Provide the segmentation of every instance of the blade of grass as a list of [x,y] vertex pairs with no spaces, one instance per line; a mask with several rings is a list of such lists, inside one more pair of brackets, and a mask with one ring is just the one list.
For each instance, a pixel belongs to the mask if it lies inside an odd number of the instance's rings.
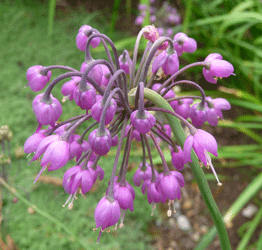
[[57,226],[63,229],[67,234],[71,236],[73,240],[75,240],[85,249],[87,249],[87,247],[73,232],[61,222],[48,213],[42,210],[32,203],[26,199],[16,191],[13,187],[9,186],[7,182],[2,178],[0,176],[0,184],[4,187],[11,193],[16,197],[23,203],[29,207],[31,207],[35,210],[34,211],[38,213],[45,218],[50,221],[51,221]]
[[262,215],[262,206],[260,209],[253,220],[250,223],[247,231],[244,235],[242,239],[237,248],[237,250],[245,250],[250,240],[256,229],[261,221]]

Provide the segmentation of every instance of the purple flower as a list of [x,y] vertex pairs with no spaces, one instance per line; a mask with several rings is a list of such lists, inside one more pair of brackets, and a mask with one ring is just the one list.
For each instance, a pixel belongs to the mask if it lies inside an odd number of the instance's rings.
[[169,55],[167,51],[164,51],[158,55],[154,60],[152,66],[152,72],[155,73],[156,73],[159,68],[162,67],[163,70],[166,76],[170,74],[172,75],[178,71],[179,67],[179,62],[178,57],[176,52],[170,55]]
[[[89,78],[90,76],[100,87],[102,84],[104,72],[103,71],[103,67],[100,66],[102,65],[95,65],[90,71],[88,74]],[[88,66],[86,62],[83,62],[81,66],[80,72],[81,71],[83,74],[84,72]]]
[[[139,133],[134,127],[133,129],[132,136],[132,140],[135,139],[137,141],[141,141],[140,131]],[[126,138],[131,127],[131,125],[127,125],[126,128],[125,135],[124,135]]]
[[110,71],[106,65],[102,64],[100,66],[102,70],[103,73],[102,74],[101,86],[107,87],[109,81],[111,77],[111,75]]
[[197,103],[192,106],[190,110],[190,115],[189,115],[194,126],[199,127],[203,125],[207,119],[207,112],[208,108],[206,104],[205,103],[205,107],[203,109],[199,103]]
[[143,16],[140,16],[136,17],[135,21],[135,25],[141,26],[143,24],[144,18]]
[[174,167],[178,170],[182,170],[186,162],[187,162],[183,151],[180,146],[177,146],[178,150],[178,152],[176,152],[173,150],[171,150],[172,163]]
[[176,198],[180,199],[181,197],[180,187],[183,187],[185,183],[184,180],[183,175],[179,172],[175,171],[171,171],[168,173],[161,173],[157,179],[156,182],[155,187],[156,185],[156,190],[166,197],[170,200],[175,200]]
[[220,54],[216,53],[211,53],[213,54],[208,55],[204,61],[205,62],[207,63],[205,67],[203,69],[203,74],[206,80],[211,83],[217,83],[217,79],[215,78],[221,77],[219,78],[228,77],[231,75],[234,75],[233,70],[234,72],[234,68],[232,64],[227,61],[221,59],[223,58]]
[[62,167],[68,162],[69,158],[69,146],[68,142],[58,139],[59,140],[55,140],[50,143],[44,153],[43,157],[41,161],[41,166],[43,167],[49,165],[48,169],[49,171],[56,170]]
[[76,161],[80,158],[83,152],[88,152],[86,151],[90,149],[90,146],[88,142],[84,140],[82,140],[80,144],[79,140],[80,136],[77,138],[76,138],[71,142],[70,143],[70,147],[69,145],[70,151],[69,149],[70,153],[69,160],[71,160],[75,157],[76,157]]
[[[114,118],[117,107],[117,105],[116,101],[112,98],[108,107],[107,108],[105,116],[105,125],[109,124],[113,119]],[[91,109],[91,114],[94,120],[100,122],[102,113],[104,108],[104,106],[102,103],[102,99],[101,99],[94,104]]]
[[38,91],[42,90],[49,81],[51,77],[51,71],[49,71],[45,74],[41,73],[45,67],[44,67],[40,65],[36,65],[31,67],[27,70],[26,77],[28,81],[28,84],[25,86],[29,86],[33,91]]
[[96,101],[96,92],[93,86],[89,84],[87,84],[87,90],[83,92],[79,89],[79,86],[76,87],[74,91],[74,98],[75,102],[81,109],[86,110],[90,110],[95,103]]
[[120,216],[120,208],[119,204],[117,200],[109,201],[106,196],[102,198],[97,205],[94,215],[95,216],[96,226],[97,228],[101,227],[101,230],[103,230],[108,227],[115,225],[119,220]]
[[[171,88],[164,96],[165,99],[169,99],[175,97],[175,94],[173,90]],[[153,90],[157,92],[160,87],[163,85],[159,83],[155,83],[152,87],[152,91]],[[163,94],[165,92],[166,88],[162,88],[160,92],[160,94]]]
[[50,143],[59,139],[59,135],[51,135],[49,136],[45,137],[47,138],[42,139],[37,148],[36,152],[31,161],[34,161],[38,159],[46,150]]
[[115,200],[117,200],[121,209],[126,210],[128,209],[133,212],[134,205],[133,202],[135,197],[133,194],[135,193],[134,190],[132,190],[131,192],[130,187],[133,189],[132,187],[130,184],[129,187],[125,186],[118,186],[118,187],[114,189],[114,194]]
[[62,113],[62,107],[59,101],[51,95],[50,94],[50,99],[48,102],[44,102],[42,99],[42,98],[44,94],[38,94],[34,99],[32,104],[34,113],[35,113],[38,123],[44,125],[50,125],[53,127],[55,126],[55,122],[59,119]]
[[177,52],[178,56],[181,56],[183,53],[184,52],[192,53],[196,51],[197,47],[197,43],[196,42],[193,38],[189,38],[186,34],[180,32],[176,34],[173,39],[174,41],[174,45],[175,49]]
[[88,140],[92,150],[97,154],[100,155],[104,155],[108,153],[110,149],[112,144],[112,140],[110,132],[108,129],[105,129],[105,134],[100,134],[98,129],[94,129],[90,134]]
[[132,69],[132,62],[130,58],[126,56],[124,56],[123,54],[119,56],[119,59],[120,69],[124,70],[126,74],[130,74],[130,70],[129,65]]
[[[146,163],[145,162],[145,166],[143,166],[143,162],[141,163],[140,163],[139,167],[134,174],[133,179],[133,183],[134,181],[135,186],[139,186],[143,183],[141,182],[152,178],[152,170],[150,166],[150,164]],[[155,174],[159,174],[158,173],[155,169]]]
[[191,159],[191,153],[192,147],[200,161],[202,161],[206,166],[207,164],[207,151],[211,153],[215,156],[218,156],[217,151],[217,143],[215,139],[212,135],[205,131],[200,129],[198,129],[194,135],[189,135],[186,139],[185,141],[183,150],[187,161],[192,162]]
[[154,203],[158,203],[160,202],[165,203],[167,199],[167,197],[161,193],[157,191],[155,185],[156,183],[150,181],[152,180],[148,179],[143,183],[141,190],[142,188],[142,193],[145,194],[147,190],[147,196],[149,204]]
[[[93,28],[92,27],[87,25],[83,25],[79,30],[76,39],[77,48],[82,51],[85,51],[86,47],[86,45],[88,38],[91,34],[88,36],[86,35],[89,30]],[[91,42],[91,44],[93,48],[97,47],[100,43],[100,38],[98,37],[94,37]]]
[[153,43],[155,41],[159,38],[159,34],[157,28],[156,29],[154,25],[149,25],[145,27],[144,26],[144,31],[143,35],[145,39]]
[[93,184],[93,180],[89,170],[88,169],[84,170],[82,170],[80,166],[74,166],[66,171],[63,178],[63,186],[66,192],[70,194],[74,194],[77,192],[78,188],[80,188],[83,195],[84,194],[86,193],[92,188]]
[[112,146],[117,146],[118,142],[118,135],[115,135],[112,139]]
[[74,99],[74,92],[81,79],[80,77],[72,77],[72,80],[66,82],[62,85],[61,92],[64,96],[69,96],[69,99],[70,101]]
[[147,111],[145,111],[145,118],[137,118],[138,110],[137,110],[133,112],[132,113],[130,117],[130,121],[131,123],[138,132],[142,134],[145,134],[149,132],[151,128],[155,125],[156,120],[154,116]]
[[190,104],[194,103],[193,102],[193,99],[189,99],[190,98],[186,99],[182,99],[177,101],[174,101],[170,102],[171,107],[173,108],[176,113],[186,119],[188,119],[190,115]]
[[35,133],[28,138],[24,144],[24,152],[28,154],[36,151],[40,143],[40,142],[47,136],[43,133],[47,131],[43,130],[40,130],[40,131]]

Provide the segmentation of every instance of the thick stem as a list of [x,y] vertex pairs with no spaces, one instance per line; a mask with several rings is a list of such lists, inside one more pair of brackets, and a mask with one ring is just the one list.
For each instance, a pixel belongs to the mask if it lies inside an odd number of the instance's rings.
[[[199,189],[206,204],[213,219],[217,229],[221,245],[221,249],[226,250],[231,250],[230,242],[228,236],[224,222],[219,210],[215,202],[211,192],[205,176],[199,164],[198,158],[194,152],[191,152],[191,157],[192,163],[189,164],[194,175],[196,179]],[[178,119],[170,114],[165,114],[166,117],[176,139],[181,147],[182,149],[183,147],[186,136],[184,132]],[[171,111],[173,110],[166,100],[154,91],[149,89],[145,88],[145,97],[152,102],[157,106],[161,108],[167,109]]]

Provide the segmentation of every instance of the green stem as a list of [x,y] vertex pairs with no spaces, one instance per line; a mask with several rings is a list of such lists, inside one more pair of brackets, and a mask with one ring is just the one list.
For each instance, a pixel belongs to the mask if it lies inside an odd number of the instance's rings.
[[192,11],[192,6],[193,0],[187,0],[186,3],[186,7],[185,16],[183,24],[182,32],[185,33],[187,33],[190,20]]
[[[228,236],[224,222],[219,210],[215,202],[210,189],[208,183],[202,170],[199,164],[198,159],[195,153],[191,152],[192,163],[189,164],[194,175],[196,179],[199,189],[213,219],[218,233],[222,250],[230,250],[231,248]],[[186,136],[181,125],[179,120],[175,117],[169,114],[164,113],[175,137],[179,145],[183,147]],[[163,97],[151,89],[145,88],[144,91],[144,96],[158,107],[173,111],[172,107],[169,104]]]
[[32,203],[30,202],[17,192],[15,189],[8,185],[8,184],[4,179],[0,177],[0,184],[2,185],[11,193],[16,197],[23,203],[28,206],[33,208],[35,212],[39,213],[41,215],[50,221],[54,223],[61,228],[67,233],[83,247],[85,248],[83,249],[87,249],[85,244],[79,239],[77,237],[72,231],[61,222],[52,216],[48,213],[42,210]]
[[53,32],[54,16],[55,16],[56,0],[49,0],[49,5],[48,20],[48,37],[51,37]]
[[[224,215],[224,219],[225,223],[229,226],[231,226],[231,222],[234,218],[247,203],[262,187],[262,173],[260,173],[249,185],[238,197],[236,201],[234,203],[228,210],[226,214]],[[198,245],[194,250],[200,250],[207,249],[208,247],[214,239],[216,235],[217,232],[215,227],[212,227],[209,231],[201,240]]]

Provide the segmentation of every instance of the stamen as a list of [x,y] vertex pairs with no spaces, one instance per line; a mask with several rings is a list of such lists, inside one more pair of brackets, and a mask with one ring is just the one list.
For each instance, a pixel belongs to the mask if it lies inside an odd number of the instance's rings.
[[121,213],[120,214],[120,223],[119,227],[120,229],[123,228],[124,224],[123,222],[125,217],[126,210],[120,209]]
[[98,244],[101,236],[102,230],[100,229],[99,235],[97,240],[97,244]]
[[36,182],[40,176],[47,167],[47,166],[43,167],[42,168],[36,177],[33,183],[37,183]]
[[70,200],[72,196],[72,195],[71,193],[65,204],[62,205],[62,207],[65,207]]
[[172,216],[172,212],[171,205],[174,204],[174,200],[169,200],[168,205],[169,208],[167,212],[167,216],[170,217]]
[[155,215],[153,213],[156,208],[156,206],[155,202],[152,202],[152,211],[151,216]]
[[77,192],[76,190],[71,201],[68,206],[69,209],[71,210],[73,207],[73,203],[74,199],[78,199],[76,196]]
[[204,151],[207,161],[207,167],[208,165],[211,169],[218,183],[217,184],[218,186],[222,186],[222,184],[219,180],[215,170],[211,161],[211,159],[209,155],[206,150]]

